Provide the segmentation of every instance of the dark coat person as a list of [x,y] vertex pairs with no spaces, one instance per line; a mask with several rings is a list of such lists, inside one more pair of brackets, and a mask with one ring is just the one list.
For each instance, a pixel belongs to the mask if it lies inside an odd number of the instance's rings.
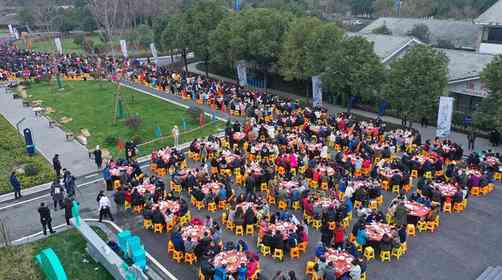
[[94,156],[94,160],[99,170],[100,168],[101,170],[102,162],[103,164],[102,151],[100,149],[100,145],[96,146],[96,150],[93,152]]
[[54,170],[58,179],[61,175],[61,172],[62,166],[59,159],[59,155],[57,153],[53,158],[52,161]]
[[50,233],[55,233],[55,232],[52,228],[51,222],[52,222],[51,216],[50,213],[50,209],[42,202],[39,207],[38,210],[40,216],[40,220],[43,227],[43,234],[46,235],[47,235],[47,226],[49,229]]
[[18,179],[15,173],[15,171],[14,170],[11,174],[10,179],[10,183],[14,192],[14,195],[15,199],[21,198],[22,197],[21,192],[21,184]]

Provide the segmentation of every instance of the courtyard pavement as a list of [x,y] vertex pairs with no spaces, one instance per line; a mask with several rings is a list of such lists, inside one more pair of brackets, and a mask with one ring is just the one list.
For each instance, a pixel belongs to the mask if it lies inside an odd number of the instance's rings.
[[20,131],[26,128],[30,129],[32,133],[34,143],[38,152],[46,158],[52,166],[52,159],[55,154],[59,154],[59,156],[62,166],[72,171],[75,176],[81,176],[97,171],[95,163],[89,159],[87,148],[75,140],[69,141],[66,140],[64,131],[57,127],[49,128],[49,121],[43,116],[36,116],[32,107],[23,107],[22,99],[13,99],[11,92],[4,87],[0,87],[0,114],[4,116],[12,125],[15,129],[17,123],[24,118],[20,125]]
[[[368,265],[368,279],[394,280],[445,279],[465,280],[474,279],[489,265],[500,265],[502,261],[501,255],[502,249],[501,235],[502,229],[502,193],[500,183],[494,192],[485,197],[471,198],[465,212],[459,214],[441,215],[441,225],[436,233],[418,233],[418,236],[408,241],[409,252],[398,261],[383,264],[378,261],[374,261]],[[0,220],[7,225],[10,239],[14,240],[23,236],[35,233],[41,230],[37,209],[41,201],[51,203],[50,198],[45,191],[36,195],[28,196],[22,201],[0,203]],[[167,255],[167,242],[169,234],[156,234],[142,229],[142,218],[128,213],[117,213],[113,204],[113,213],[117,224],[124,229],[130,229],[141,236],[146,249],[179,279],[195,279],[194,267],[175,263]],[[300,279],[303,279],[306,260],[313,259],[315,246],[320,239],[320,234],[309,227],[309,251],[298,260],[293,261],[288,258],[282,264],[269,257],[261,257],[262,273],[269,278],[277,271],[295,270]],[[85,218],[97,218],[96,194],[105,187],[101,181],[94,182],[99,176],[91,178],[80,178],[77,183],[82,186],[76,194],[81,206],[81,215]],[[159,93],[147,88],[141,88],[145,91],[189,105],[192,103],[164,93]],[[64,212],[60,210],[53,213],[53,225],[64,224]],[[244,237],[252,250],[256,250],[256,234],[255,237]],[[238,240],[234,234],[225,229],[223,240]],[[204,217],[209,213],[193,208],[192,216]],[[459,135],[453,140],[461,143],[465,136]],[[393,196],[389,193],[384,196],[387,203]],[[482,150],[489,147],[486,143],[480,142]],[[220,213],[210,215],[219,221]],[[208,112],[209,107],[199,106]],[[302,214],[297,210],[296,215],[300,218]],[[428,127],[429,131],[434,131],[433,127]],[[42,131],[51,129],[41,127]],[[7,94],[0,94],[1,99]],[[426,133],[422,139],[427,139]]]

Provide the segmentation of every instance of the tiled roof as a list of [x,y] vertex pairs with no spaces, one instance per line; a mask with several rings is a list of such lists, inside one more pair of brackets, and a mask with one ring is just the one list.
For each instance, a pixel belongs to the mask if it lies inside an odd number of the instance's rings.
[[502,25],[502,0],[500,0],[497,2],[488,9],[475,20],[475,23],[485,25]]
[[461,48],[476,49],[478,44],[478,39],[481,32],[481,26],[475,24],[467,21],[443,20],[430,19],[410,18],[381,17],[370,24],[361,30],[360,33],[371,34],[373,30],[384,25],[384,23],[392,33],[392,35],[402,36],[406,36],[409,31],[417,24],[423,24],[427,25],[431,34],[431,43],[436,46],[439,40],[446,40],[452,43],[457,48]]
[[390,56],[400,49],[404,47],[409,43],[415,39],[409,36],[399,36],[387,35],[373,34],[351,33],[347,33],[348,36],[361,36],[374,43],[374,49],[375,53],[379,56],[382,61],[384,61],[390,58]]
[[437,49],[442,51],[447,56],[449,60],[448,69],[448,78],[450,82],[463,79],[474,78],[478,77],[486,65],[490,63],[495,56],[486,54],[481,54],[474,52],[457,50],[443,49]]

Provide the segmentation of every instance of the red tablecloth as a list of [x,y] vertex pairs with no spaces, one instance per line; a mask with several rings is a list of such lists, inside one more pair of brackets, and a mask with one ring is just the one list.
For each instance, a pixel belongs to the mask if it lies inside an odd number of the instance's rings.
[[223,265],[226,265],[226,271],[232,273],[236,272],[241,265],[242,264],[247,265],[248,261],[246,256],[244,252],[240,252],[235,250],[232,250],[228,251],[224,251],[216,255],[213,260],[213,264],[215,268],[220,267]]
[[278,221],[274,224],[267,224],[267,227],[265,231],[271,230],[274,235],[276,231],[279,231],[282,235],[284,239],[287,239],[289,235],[289,232],[292,230],[296,232],[298,226],[293,223],[284,221]]
[[450,197],[454,196],[457,192],[458,191],[456,187],[452,184],[446,183],[433,182],[432,185],[432,187],[440,191],[442,196],[445,197]]
[[365,229],[369,239],[372,240],[377,241],[381,241],[384,235],[387,235],[391,237],[394,237],[397,233],[393,228],[393,227],[387,224],[374,222],[373,223],[366,225]]
[[414,201],[404,201],[404,205],[409,211],[409,215],[418,217],[422,218],[428,215],[431,210],[431,209],[422,204],[419,203]]
[[180,204],[176,201],[168,200],[164,201],[160,201],[158,205],[159,205],[161,211],[164,213],[169,209],[171,212],[172,213],[176,213],[178,212],[180,208]]
[[142,184],[144,185],[140,185],[136,186],[136,188],[140,194],[144,194],[147,190],[151,193],[154,193],[156,188],[155,185],[151,184]]
[[328,263],[333,262],[335,265],[335,269],[337,277],[338,277],[346,273],[351,271],[352,267],[352,262],[354,259],[354,257],[348,253],[344,251],[339,251],[338,253],[335,249],[329,248],[328,248],[325,253],[324,255],[326,259],[326,263]]
[[189,236],[191,237],[191,241],[195,243],[196,243],[201,239],[204,237],[204,233],[206,232],[210,233],[209,229],[202,225],[189,225],[181,229],[182,235],[183,240],[187,240]]
[[202,186],[202,192],[206,195],[207,195],[211,192],[215,194],[217,194],[219,191],[222,186],[223,188],[223,184],[215,182],[210,182],[212,183],[208,183]]

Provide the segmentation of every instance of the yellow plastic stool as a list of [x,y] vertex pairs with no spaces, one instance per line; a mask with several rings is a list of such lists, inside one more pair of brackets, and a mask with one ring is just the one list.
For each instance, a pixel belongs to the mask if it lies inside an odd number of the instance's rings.
[[370,261],[374,259],[375,259],[374,250],[371,246],[369,246],[364,249],[364,255],[368,261]]
[[235,228],[235,234],[238,236],[243,236],[244,234],[244,230],[242,225],[236,225]]
[[388,261],[390,262],[391,260],[391,251],[381,251],[380,256],[381,261],[383,262]]

